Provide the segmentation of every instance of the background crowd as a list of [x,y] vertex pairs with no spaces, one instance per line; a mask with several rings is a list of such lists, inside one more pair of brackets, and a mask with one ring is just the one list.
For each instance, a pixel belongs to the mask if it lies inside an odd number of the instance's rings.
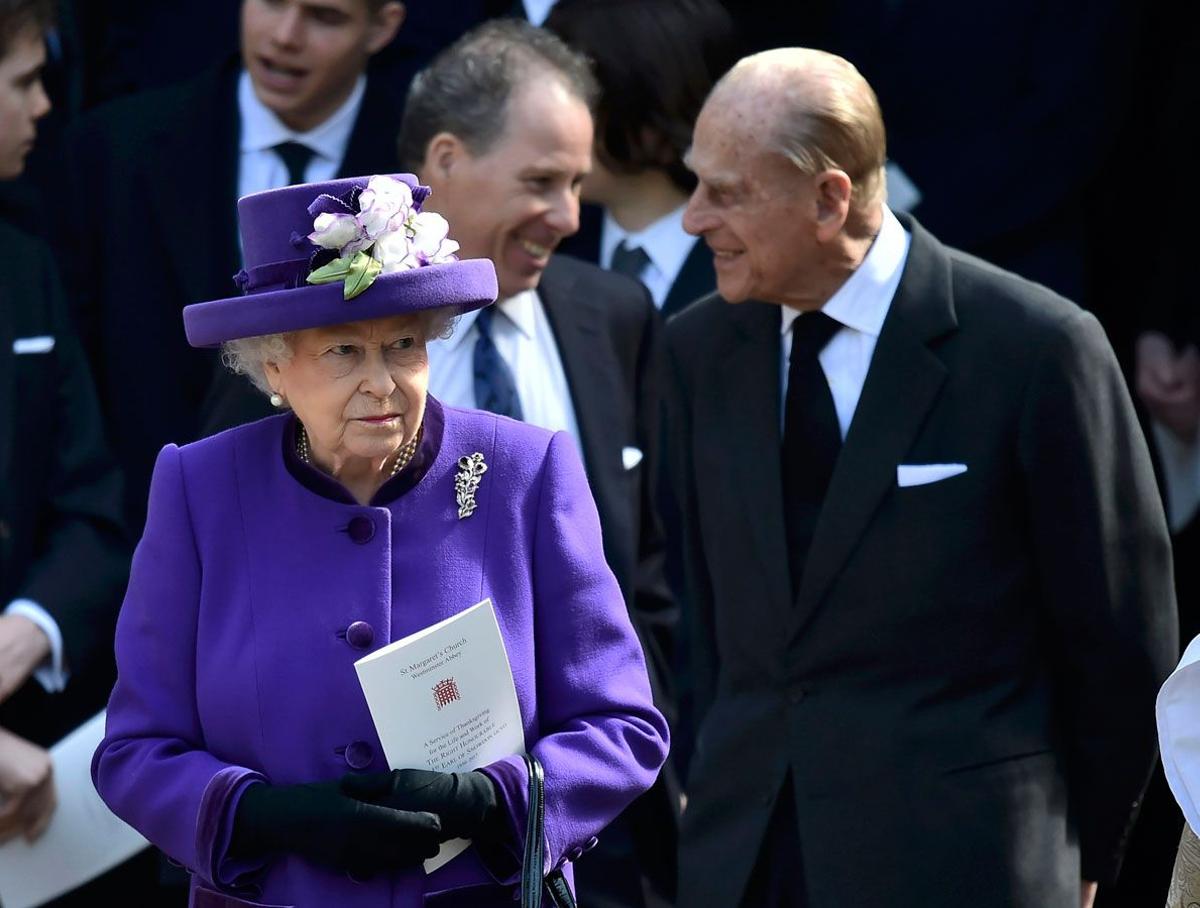
[[[15,799],[47,787],[44,749],[105,704],[113,681],[111,642],[132,546],[142,532],[151,471],[159,451],[269,414],[267,401],[221,367],[217,353],[187,346],[179,317],[185,304],[226,297],[241,266],[235,199],[252,192],[302,182],[402,171],[419,174],[466,256],[495,261],[501,303],[461,318],[451,339],[430,344],[430,394],[449,406],[479,405],[479,369],[494,366],[487,409],[570,433],[579,444],[601,520],[604,548],[646,653],[655,702],[672,724],[672,756],[654,788],[634,802],[576,867],[585,906],[673,905],[679,820],[701,693],[683,570],[666,554],[683,529],[652,480],[663,472],[659,354],[664,323],[718,286],[707,244],[684,231],[684,209],[697,181],[685,162],[698,113],[714,84],[742,55],[774,47],[819,47],[847,58],[875,88],[888,130],[887,200],[944,242],[1053,289],[1096,315],[1116,352],[1151,446],[1172,535],[1181,641],[1200,633],[1200,519],[1188,467],[1200,438],[1200,331],[1187,246],[1196,190],[1190,175],[1198,91],[1196,10],[1108,0],[972,4],[845,0],[787,4],[706,0],[583,0],[438,3],[422,0],[223,0],[105,3],[59,1],[45,29],[45,104],[37,109],[37,142],[22,168],[0,175],[0,692],[0,789]],[[1183,819],[1156,771],[1127,842],[1120,876],[1100,887],[1099,906],[1160,905],[1165,898]],[[76,897],[80,905],[104,892],[143,892],[146,904],[184,903],[187,883],[181,870],[151,850]],[[480,48],[438,56],[475,26],[505,17],[543,25],[582,58],[520,31],[511,41],[532,41],[532,58]],[[53,803],[45,795],[19,819],[7,819],[2,835],[37,831]],[[590,119],[575,116],[578,99],[592,107]]]

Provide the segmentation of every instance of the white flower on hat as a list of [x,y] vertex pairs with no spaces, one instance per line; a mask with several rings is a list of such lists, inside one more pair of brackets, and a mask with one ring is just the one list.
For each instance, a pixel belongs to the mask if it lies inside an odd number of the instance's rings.
[[308,235],[308,239],[316,245],[328,249],[341,250],[360,239],[360,226],[356,216],[348,214],[322,213],[315,218],[313,225],[313,232]]
[[405,183],[388,176],[372,176],[368,182],[367,188],[359,195],[359,209],[358,220],[367,236],[376,240],[386,232],[399,229],[411,215],[413,204],[412,189]]
[[[422,212],[408,184],[387,176],[373,176],[356,200],[351,196],[330,199],[331,204],[343,206],[345,212],[322,212],[315,217],[308,239],[316,246],[337,252],[338,257],[316,268],[306,277],[307,283],[318,284],[342,281],[346,299],[351,299],[368,288],[379,274],[397,272],[456,261],[459,244],[448,237],[449,226],[445,218],[435,212]],[[353,213],[355,201],[359,210]]]

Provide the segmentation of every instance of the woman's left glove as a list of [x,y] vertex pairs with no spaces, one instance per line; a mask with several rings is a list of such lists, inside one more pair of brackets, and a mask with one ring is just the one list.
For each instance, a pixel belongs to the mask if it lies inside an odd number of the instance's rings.
[[413,769],[371,774],[348,774],[342,777],[340,786],[343,793],[359,801],[400,810],[429,812],[437,815],[441,822],[443,838],[474,838],[499,817],[497,794],[492,781],[481,772],[445,773]]

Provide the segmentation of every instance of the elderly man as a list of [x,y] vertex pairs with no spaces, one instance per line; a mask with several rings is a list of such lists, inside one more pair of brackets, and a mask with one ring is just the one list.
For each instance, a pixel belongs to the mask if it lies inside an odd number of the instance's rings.
[[689,161],[700,181],[684,220],[715,252],[719,293],[682,313],[667,327],[669,461],[685,530],[682,541],[704,704],[681,834],[681,905],[1068,908],[1092,904],[1097,884],[1111,879],[1154,756],[1154,695],[1173,662],[1176,638],[1168,540],[1145,445],[1113,354],[1095,318],[1045,289],[943,246],[914,221],[893,216],[883,201],[884,128],[873,90],[846,60],[811,50],[781,49],[746,58],[714,89],[698,121]]
[[[674,610],[662,574],[663,547],[651,490],[658,414],[654,370],[659,317],[644,288],[635,281],[553,252],[561,239],[579,229],[579,186],[591,167],[593,124],[589,106],[597,91],[585,59],[548,32],[518,20],[498,20],[481,25],[444,52],[414,82],[408,96],[399,141],[401,168],[414,171],[433,189],[426,206],[449,219],[464,258],[489,257],[495,263],[500,297],[494,309],[463,315],[449,340],[429,343],[430,392],[444,403],[490,410],[572,435],[581,453],[600,516],[605,555],[621,585],[647,655],[657,706],[668,705],[669,660],[666,648]],[[672,883],[677,799],[661,781],[600,838],[600,846],[580,862],[577,877],[585,903],[640,906],[644,887],[668,895]]]

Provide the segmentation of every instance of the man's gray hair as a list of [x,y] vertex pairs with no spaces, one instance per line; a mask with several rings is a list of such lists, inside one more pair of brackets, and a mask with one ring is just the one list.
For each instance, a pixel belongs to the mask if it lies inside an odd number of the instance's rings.
[[[270,362],[281,363],[289,361],[293,355],[290,332],[227,340],[221,347],[221,359],[225,366],[232,372],[246,376],[257,389],[268,396],[273,393],[266,376],[266,364]],[[415,314],[420,320],[422,334],[425,341],[449,338],[459,317],[457,307],[447,306],[424,310]]]
[[440,54],[414,80],[408,93],[397,145],[401,169],[418,173],[431,140],[443,131],[458,137],[473,155],[485,153],[504,131],[509,100],[527,77],[556,77],[592,111],[599,95],[599,87],[587,59],[550,32],[518,19],[494,19],[476,27]]

